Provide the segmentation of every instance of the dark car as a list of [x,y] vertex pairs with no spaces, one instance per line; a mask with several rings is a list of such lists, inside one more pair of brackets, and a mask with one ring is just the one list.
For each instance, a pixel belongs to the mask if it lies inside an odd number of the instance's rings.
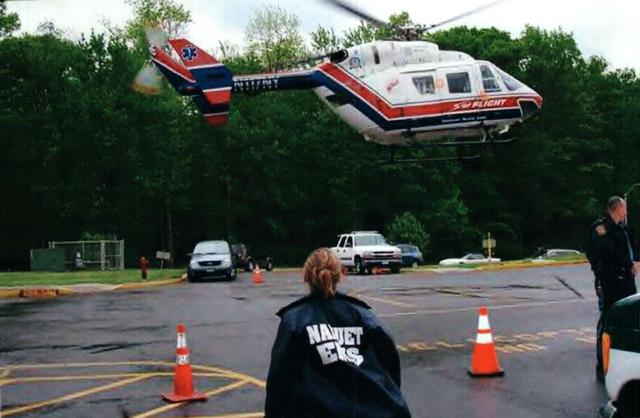
[[395,244],[396,247],[400,248],[401,252],[402,262],[402,266],[407,266],[416,267],[423,263],[423,256],[421,252],[417,246],[409,244]]
[[640,354],[640,294],[636,294],[618,301],[607,313],[602,340],[603,363],[605,374],[605,380],[606,388],[611,400],[600,412],[601,416],[609,418],[636,417],[640,416]]
[[228,280],[235,280],[237,276],[235,267],[232,258],[231,248],[226,241],[204,241],[197,243],[194,249],[187,269],[187,277],[190,282],[209,279],[224,278]]
[[252,271],[257,265],[269,271],[273,270],[274,264],[273,257],[255,257],[250,255],[246,245],[241,243],[231,245],[234,261],[234,265],[238,268],[242,268],[246,271]]

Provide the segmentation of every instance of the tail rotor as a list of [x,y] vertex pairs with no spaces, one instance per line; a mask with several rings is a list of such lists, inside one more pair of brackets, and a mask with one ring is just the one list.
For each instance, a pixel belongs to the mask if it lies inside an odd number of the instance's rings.
[[[132,89],[140,93],[150,95],[158,95],[161,91],[161,83],[162,75],[155,65],[151,62],[149,62],[139,70],[132,84]],[[150,47],[153,56],[155,49],[161,49],[167,44],[168,38],[167,33],[156,27],[147,27],[145,30],[145,35]]]

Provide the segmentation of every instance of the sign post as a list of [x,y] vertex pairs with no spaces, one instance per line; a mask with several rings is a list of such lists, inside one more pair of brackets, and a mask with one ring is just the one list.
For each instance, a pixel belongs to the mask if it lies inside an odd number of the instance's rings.
[[170,252],[160,251],[156,251],[156,259],[162,260],[161,261],[161,273],[163,269],[164,260],[169,261],[171,257],[171,253]]
[[491,263],[492,254],[492,250],[495,249],[496,245],[496,240],[492,238],[490,233],[487,233],[487,238],[482,241],[482,247],[486,249],[487,249],[488,253],[489,263]]

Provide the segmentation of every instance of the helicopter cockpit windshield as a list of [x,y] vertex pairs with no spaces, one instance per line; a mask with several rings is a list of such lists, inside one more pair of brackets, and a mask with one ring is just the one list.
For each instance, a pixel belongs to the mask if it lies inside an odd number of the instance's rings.
[[497,73],[498,73],[504,84],[509,91],[515,91],[525,88],[524,84],[519,81],[501,69],[494,65],[493,67]]

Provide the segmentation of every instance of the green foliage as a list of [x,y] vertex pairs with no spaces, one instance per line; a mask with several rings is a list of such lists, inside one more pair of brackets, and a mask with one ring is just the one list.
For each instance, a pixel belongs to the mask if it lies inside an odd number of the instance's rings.
[[414,25],[407,11],[397,14],[393,14],[389,17],[388,24],[384,26],[375,26],[369,22],[361,21],[359,26],[347,30],[344,34],[344,43],[345,47],[349,47],[378,40],[391,40],[395,38],[395,33],[393,28]]
[[326,29],[321,26],[318,26],[317,30],[311,33],[311,46],[313,51],[317,53],[329,53],[337,50],[341,48],[342,41],[336,34],[333,28],[329,29]]
[[405,212],[400,215],[396,216],[388,227],[386,236],[391,242],[398,243],[406,243],[414,245],[420,248],[423,252],[427,251],[429,243],[429,237],[420,221],[410,212]]
[[80,236],[79,240],[84,241],[93,241],[110,240],[114,240],[115,237],[111,234],[97,233],[96,232],[84,231]]
[[142,56],[146,55],[149,47],[144,30],[151,28],[161,30],[170,38],[177,38],[183,35],[186,25],[192,21],[190,12],[174,0],[127,0],[128,4],[133,7],[135,16],[134,19],[128,21],[124,29],[124,37],[130,41],[134,42],[137,52]]
[[20,23],[19,16],[15,13],[7,13],[7,5],[3,0],[0,4],[0,38],[7,36],[13,32],[20,29]]
[[245,32],[249,53],[254,54],[259,58],[266,69],[272,71],[285,68],[303,57],[306,53],[303,39],[299,32],[300,22],[298,17],[275,5],[266,5],[256,10],[250,20]]

